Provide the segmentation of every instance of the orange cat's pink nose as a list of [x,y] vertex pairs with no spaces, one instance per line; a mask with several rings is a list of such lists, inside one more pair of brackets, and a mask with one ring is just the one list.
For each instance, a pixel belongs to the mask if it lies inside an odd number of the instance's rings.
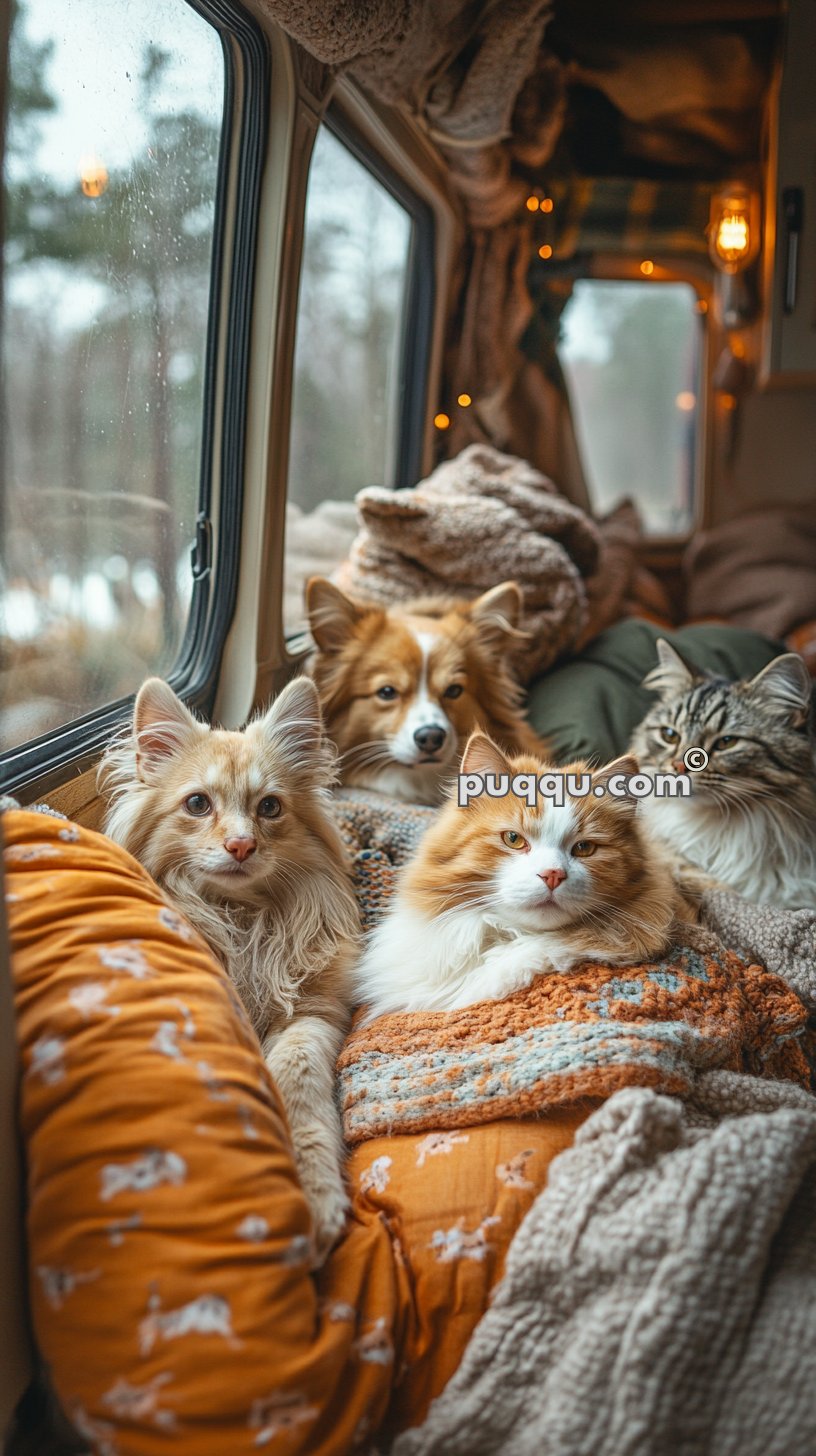
[[244,862],[248,857],[254,853],[258,845],[254,838],[247,836],[236,836],[224,840],[224,848],[240,863]]
[[550,869],[540,874],[539,877],[547,886],[553,892],[567,877],[566,872],[560,869]]

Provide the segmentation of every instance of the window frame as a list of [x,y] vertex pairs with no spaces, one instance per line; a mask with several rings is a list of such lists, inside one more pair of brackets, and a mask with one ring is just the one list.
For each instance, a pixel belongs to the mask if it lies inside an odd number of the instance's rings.
[[[193,588],[184,635],[167,682],[192,706],[209,712],[214,700],[221,657],[235,610],[239,570],[252,303],[261,183],[266,150],[270,67],[268,43],[257,23],[234,0],[184,0],[219,34],[224,61],[224,101],[214,212],[202,411],[202,433],[196,537],[191,553]],[[129,714],[135,693],[88,711],[49,733],[0,753],[0,786],[6,794],[25,788],[40,794],[65,781],[67,769],[79,773],[88,768]]]
[[[653,252],[654,272],[648,276],[649,287],[669,284],[686,284],[705,305],[699,319],[700,339],[698,374],[697,414],[695,434],[692,513],[688,529],[677,533],[651,532],[644,528],[643,545],[647,551],[679,550],[687,545],[696,531],[703,528],[707,518],[712,440],[709,425],[711,405],[711,335],[709,325],[711,319],[714,290],[711,271],[705,264],[691,261],[687,258],[659,258]],[[641,253],[637,259],[620,257],[613,254],[577,255],[567,262],[557,262],[546,265],[551,275],[570,276],[573,282],[647,282],[640,268]],[[582,467],[586,464],[576,435]],[[591,496],[590,481],[586,486]]]

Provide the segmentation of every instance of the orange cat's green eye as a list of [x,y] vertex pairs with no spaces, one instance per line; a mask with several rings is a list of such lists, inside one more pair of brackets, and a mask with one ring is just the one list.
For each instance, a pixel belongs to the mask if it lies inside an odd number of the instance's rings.
[[512,849],[519,850],[525,850],[529,848],[528,842],[522,835],[515,831],[509,830],[503,832],[501,836],[502,842]]
[[280,800],[275,795],[267,795],[262,798],[258,805],[257,814],[259,818],[271,819],[279,816],[282,808]]
[[194,793],[187,798],[184,802],[184,807],[188,813],[195,817],[202,817],[210,813],[212,808],[211,802],[208,796],[202,793]]
[[581,858],[590,856],[595,852],[596,846],[594,842],[586,840],[581,840],[572,845],[571,852],[573,857]]

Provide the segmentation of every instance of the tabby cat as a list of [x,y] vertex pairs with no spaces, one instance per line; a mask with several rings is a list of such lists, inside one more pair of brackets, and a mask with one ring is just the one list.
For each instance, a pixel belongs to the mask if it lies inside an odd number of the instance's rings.
[[791,652],[775,658],[751,680],[732,682],[697,670],[663,639],[657,640],[659,663],[644,680],[644,686],[657,694],[657,701],[633,734],[630,746],[644,772],[685,772],[684,756],[689,748],[703,748],[709,756],[707,766],[692,776],[692,792],[688,798],[650,797],[642,801],[648,828],[714,881],[755,902],[790,908],[816,908],[816,751],[812,719],[812,683],[802,658]]

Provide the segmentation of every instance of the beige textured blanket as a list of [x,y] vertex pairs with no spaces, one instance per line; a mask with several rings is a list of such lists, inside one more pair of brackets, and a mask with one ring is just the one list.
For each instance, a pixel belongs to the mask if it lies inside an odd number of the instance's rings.
[[702,1075],[693,1096],[683,1100],[636,1088],[618,1092],[579,1129],[574,1145],[552,1163],[548,1181],[511,1245],[505,1276],[469,1347],[463,1362],[421,1427],[396,1439],[391,1456],[736,1456],[813,1456],[816,1446],[816,1098],[799,1088],[724,1071]]

